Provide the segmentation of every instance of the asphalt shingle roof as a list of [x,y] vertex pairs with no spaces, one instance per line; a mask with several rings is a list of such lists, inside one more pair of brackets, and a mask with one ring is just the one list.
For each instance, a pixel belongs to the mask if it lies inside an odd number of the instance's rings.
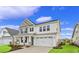
[[4,29],[8,29],[6,30],[8,31],[10,35],[16,35],[20,32],[19,31],[14,29],[8,28],[7,27]]

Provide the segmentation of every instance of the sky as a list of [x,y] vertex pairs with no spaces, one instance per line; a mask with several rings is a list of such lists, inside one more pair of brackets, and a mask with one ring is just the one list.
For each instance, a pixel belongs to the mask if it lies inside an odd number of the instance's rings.
[[15,7],[11,6],[7,6],[3,7],[4,6],[1,7],[0,5],[0,28],[9,27],[9,28],[18,29],[18,28],[23,21],[27,18],[28,18],[35,23],[39,23],[46,22],[52,20],[57,20],[55,19],[60,20],[61,34],[61,38],[71,38],[72,36],[73,31],[75,24],[77,24],[79,21],[79,7],[77,6],[13,6]]

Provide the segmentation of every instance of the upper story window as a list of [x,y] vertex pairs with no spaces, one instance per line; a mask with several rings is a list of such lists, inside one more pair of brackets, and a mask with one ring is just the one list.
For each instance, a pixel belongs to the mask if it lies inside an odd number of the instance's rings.
[[3,30],[3,34],[6,34],[8,32],[4,31]]
[[40,26],[39,31],[42,32],[42,27],[41,28]]
[[43,31],[46,31],[46,26],[44,26],[43,29]]
[[34,31],[34,30],[33,26],[31,29],[30,27],[30,32]]
[[47,31],[50,31],[50,25],[47,25]]
[[21,30],[20,30],[22,34],[23,32],[22,28]]
[[32,31],[34,31],[34,28],[32,28]]
[[58,31],[58,28],[56,28],[56,31]]
[[25,32],[26,34],[28,30],[28,29],[26,27]]

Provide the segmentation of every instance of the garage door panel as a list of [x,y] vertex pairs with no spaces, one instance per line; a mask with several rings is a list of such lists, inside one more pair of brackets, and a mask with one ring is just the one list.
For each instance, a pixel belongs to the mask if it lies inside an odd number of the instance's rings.
[[52,46],[53,44],[53,43],[52,39],[38,39],[34,40],[34,45],[37,46]]
[[6,37],[2,38],[2,43],[5,44],[9,44],[12,40],[12,38],[10,37]]

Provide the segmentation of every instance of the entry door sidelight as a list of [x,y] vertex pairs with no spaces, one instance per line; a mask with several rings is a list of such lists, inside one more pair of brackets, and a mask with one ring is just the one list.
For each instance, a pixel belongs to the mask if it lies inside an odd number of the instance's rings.
[[32,45],[34,44],[34,37],[31,37]]
[[27,37],[25,37],[25,43],[27,43]]

